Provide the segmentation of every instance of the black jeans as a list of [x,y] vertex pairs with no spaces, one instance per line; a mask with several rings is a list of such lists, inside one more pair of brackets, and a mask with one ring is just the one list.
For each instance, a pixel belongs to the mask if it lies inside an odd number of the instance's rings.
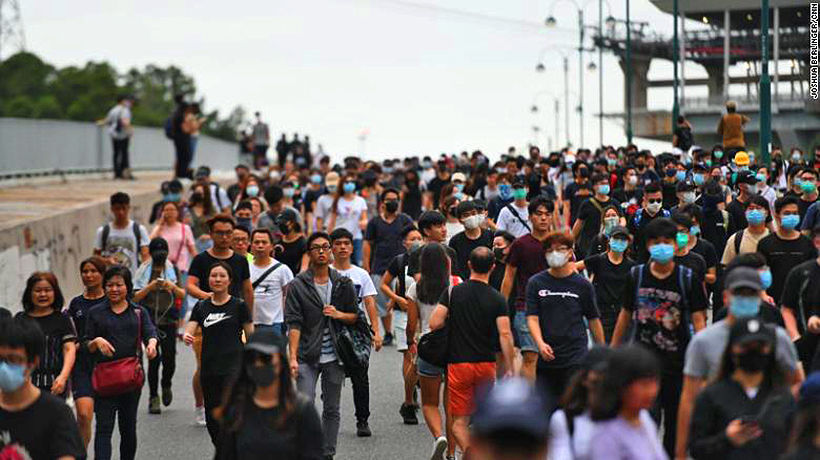
[[536,376],[536,388],[541,391],[544,398],[547,404],[548,412],[551,413],[557,409],[559,401],[571,378],[578,368],[574,366],[559,368],[546,368],[538,366]]
[[108,460],[112,457],[111,440],[116,416],[118,421],[120,438],[120,460],[134,460],[137,447],[137,413],[141,389],[118,396],[105,398],[96,396],[94,407],[96,422],[95,439],[94,443],[95,459],[102,460]]
[[661,415],[663,415],[662,420],[664,431],[663,444],[666,452],[672,458],[674,457],[677,425],[677,420],[680,397],[682,391],[683,375],[681,369],[681,373],[664,371],[661,375],[660,390],[653,407],[650,412],[656,424],[660,426],[661,420]]
[[222,403],[223,396],[231,377],[227,375],[208,375],[200,374],[200,381],[202,390],[207,429],[213,444],[217,447],[219,439],[220,423],[213,415],[212,411],[220,406]]
[[158,343],[157,352],[157,356],[153,359],[149,361],[148,378],[150,397],[158,396],[158,381],[160,364],[162,367],[162,376],[161,383],[163,388],[170,387],[175,370],[176,344],[176,336],[177,328],[175,324],[161,325],[157,327],[160,338]]
[[355,410],[355,415],[357,422],[367,422],[370,416],[369,399],[369,383],[368,368],[366,367],[350,375],[352,386]]
[[178,134],[174,139],[174,144],[176,155],[176,165],[175,176],[178,178],[184,177],[191,178],[190,167],[193,157],[191,149],[191,139],[189,135]]
[[126,137],[125,139],[112,139],[113,143],[113,164],[114,174],[116,178],[120,178],[124,177],[123,174],[126,169],[130,168],[129,153],[128,151],[130,138]]

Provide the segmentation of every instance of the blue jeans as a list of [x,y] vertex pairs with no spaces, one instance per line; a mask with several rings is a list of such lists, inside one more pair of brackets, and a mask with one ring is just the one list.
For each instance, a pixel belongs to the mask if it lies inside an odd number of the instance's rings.
[[137,447],[137,413],[141,390],[138,390],[114,397],[95,397],[95,403],[94,407],[96,422],[95,440],[94,445],[95,459],[104,460],[109,460],[112,454],[111,441],[116,416],[118,420],[120,439],[120,460],[134,460]]
[[533,339],[528,327],[527,320],[526,311],[516,311],[513,326],[517,335],[519,343],[517,344],[522,352],[538,352],[538,348]]
[[297,381],[297,389],[313,403],[315,399],[317,382],[321,374],[322,400],[322,423],[324,438],[323,455],[328,456],[335,455],[340,422],[340,404],[342,387],[345,377],[345,372],[338,360],[329,363],[310,365],[306,363],[299,363],[299,369]]
[[282,337],[286,337],[287,332],[285,324],[286,323],[280,322],[279,323],[267,324],[254,324],[255,331],[266,329],[271,330],[276,334]]

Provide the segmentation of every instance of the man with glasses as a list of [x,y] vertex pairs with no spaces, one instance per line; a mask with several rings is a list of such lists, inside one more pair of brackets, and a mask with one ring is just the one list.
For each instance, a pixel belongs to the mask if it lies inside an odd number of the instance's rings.
[[340,403],[342,386],[345,376],[345,370],[339,359],[336,347],[335,332],[340,323],[351,325],[358,321],[358,300],[353,281],[330,267],[332,258],[330,237],[325,232],[315,232],[308,238],[307,243],[310,260],[310,267],[296,276],[290,284],[286,298],[285,319],[288,328],[289,348],[289,363],[292,375],[296,377],[298,390],[311,400],[315,399],[317,381],[321,377],[323,410],[322,419],[324,442],[323,454],[325,459],[332,459],[335,454],[340,423]]
[[637,210],[629,222],[628,229],[634,237],[633,246],[634,251],[637,256],[637,261],[643,263],[649,259],[649,254],[646,248],[643,231],[650,222],[659,217],[670,217],[669,211],[663,208],[663,194],[660,185],[656,182],[652,182],[645,187],[643,195],[643,203],[642,208]]
[[[187,293],[196,299],[201,300],[209,298],[213,295],[209,285],[208,274],[212,266],[218,262],[225,262],[231,267],[233,274],[229,288],[229,292],[232,296],[243,299],[253,315],[253,288],[250,278],[249,264],[246,258],[236,253],[232,248],[235,225],[233,218],[226,214],[219,214],[208,221],[209,233],[213,242],[213,247],[195,256],[190,266],[187,283]],[[204,405],[200,383],[199,374],[201,363],[201,345],[202,341],[201,328],[196,329],[193,347],[197,356],[197,367],[193,379],[193,385],[195,398],[197,423],[204,426]]]

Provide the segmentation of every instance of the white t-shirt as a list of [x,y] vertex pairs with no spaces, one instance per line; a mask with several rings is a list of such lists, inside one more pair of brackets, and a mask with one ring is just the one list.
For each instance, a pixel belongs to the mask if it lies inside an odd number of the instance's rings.
[[418,307],[419,311],[421,326],[421,333],[422,335],[430,331],[429,321],[433,311],[438,304],[427,304],[419,301],[417,294],[417,283],[413,282],[407,289],[406,294],[407,298],[415,302]]
[[[104,251],[102,238],[105,225],[101,226],[97,229],[94,246],[95,249],[102,250],[103,257],[113,257],[117,263],[130,269],[132,273],[135,273],[141,262],[136,250],[137,244],[133,227],[134,221],[129,219],[127,225],[121,229],[115,228],[113,223],[106,224],[110,227]],[[143,225],[139,225],[140,245],[141,248],[147,248],[149,244],[149,234]]]
[[[322,218],[323,222],[323,227],[326,227],[329,221],[332,206],[333,202],[333,196],[329,194],[324,194],[317,199],[314,211],[314,220],[313,224],[316,225],[316,219]],[[317,230],[324,231],[324,228]]]
[[210,191],[211,201],[214,207],[219,209],[219,211],[227,207],[230,208],[232,204],[230,199],[225,189],[219,186],[215,183],[210,183]]
[[[254,324],[270,325],[284,322],[283,308],[285,287],[293,278],[292,270],[283,262],[277,269],[272,272],[260,283],[254,288],[254,299],[253,320]],[[250,265],[250,282],[255,283],[267,270],[280,262],[273,260],[267,266],[259,267],[252,263]]]
[[374,284],[368,272],[357,266],[353,265],[348,269],[344,270],[336,269],[338,273],[351,279],[355,288],[359,302],[359,308],[366,313],[364,298],[370,296],[376,296],[377,292]]
[[[336,212],[337,211],[335,226],[331,231],[343,227],[352,233],[354,239],[363,239],[362,229],[359,226],[359,221],[363,213],[367,212],[367,202],[360,196],[356,195],[350,202],[343,197],[338,200]],[[330,218],[328,215],[328,223]]]
[[109,135],[114,139],[121,140],[129,137],[129,131],[123,127],[118,132],[116,128],[118,120],[125,122],[130,122],[131,118],[131,113],[129,107],[118,104],[109,110],[105,120],[108,128]]
[[503,207],[500,212],[497,221],[497,229],[507,231],[517,238],[531,232],[531,229],[523,224],[522,220],[529,225],[528,216],[528,210],[527,206],[519,207],[514,204],[516,203],[510,203],[510,206],[514,208],[518,213],[520,219],[513,214],[507,206]]
[[459,233],[463,232],[465,230],[463,225],[459,222],[448,222],[445,224],[447,231],[447,235],[444,241],[445,245],[449,244],[449,240],[454,236]]

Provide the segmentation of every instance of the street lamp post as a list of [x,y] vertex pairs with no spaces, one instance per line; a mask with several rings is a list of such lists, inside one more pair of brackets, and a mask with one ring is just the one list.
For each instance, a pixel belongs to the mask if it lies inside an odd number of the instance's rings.
[[[599,146],[603,146],[603,63],[602,59],[603,53],[603,46],[598,46],[598,58],[599,96]],[[603,0],[599,0],[598,11],[599,14],[598,19],[598,33],[599,41],[603,36],[603,14],[602,10],[603,4]]]
[[632,79],[631,56],[631,29],[630,6],[630,0],[626,0],[626,82],[627,127],[626,132],[628,144],[632,144],[633,135],[632,124]]
[[[570,145],[569,122],[569,88],[568,65],[568,55],[559,48],[549,48],[549,47],[542,50],[539,57],[539,62],[536,66],[536,71],[541,72],[545,71],[546,67],[543,63],[543,56],[546,51],[556,51],[560,53],[562,57],[564,80],[565,120],[564,124],[565,128],[565,145]],[[558,138],[556,134],[556,143],[558,142]],[[579,74],[583,70],[579,69]]]
[[673,49],[672,53],[673,59],[673,102],[672,119],[673,127],[676,125],[679,112],[679,108],[678,89],[679,85],[678,66],[679,62],[678,47],[678,0],[673,0]]
[[769,168],[770,160],[771,128],[771,83],[768,66],[769,54],[769,0],[761,0],[761,29],[760,33],[761,41],[761,73],[759,93],[760,103],[760,150],[762,153],[762,161],[765,166]]

